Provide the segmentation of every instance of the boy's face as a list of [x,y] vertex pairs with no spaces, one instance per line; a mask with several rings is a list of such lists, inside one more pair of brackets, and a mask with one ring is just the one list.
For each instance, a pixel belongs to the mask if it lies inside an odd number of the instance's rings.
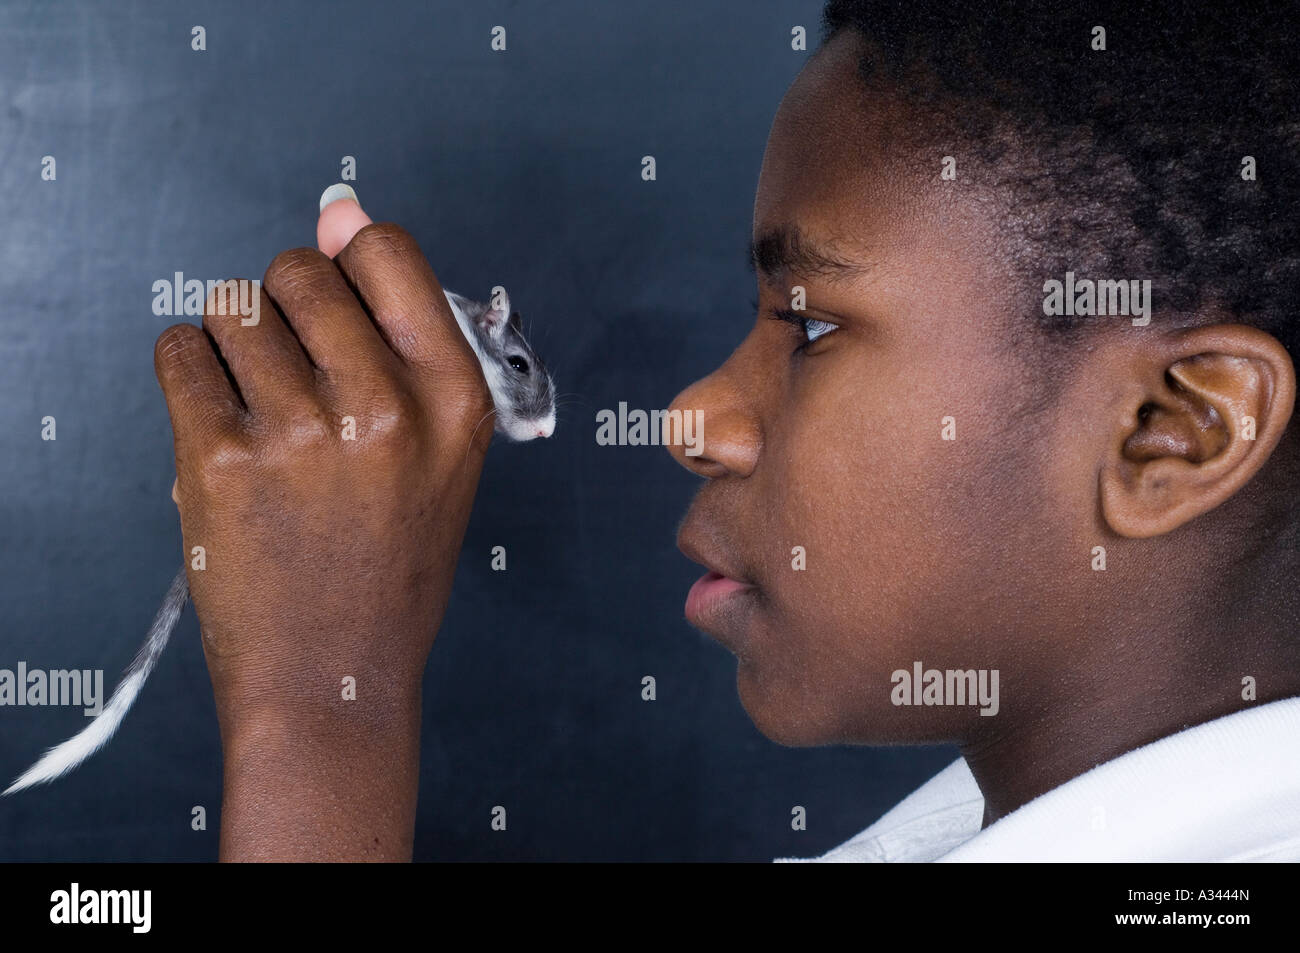
[[[961,185],[940,180],[940,153],[923,168],[889,163],[892,124],[909,121],[904,111],[866,98],[856,74],[860,39],[846,31],[809,62],[781,104],[768,141],[755,203],[753,239],[796,228],[803,240],[858,269],[841,274],[789,271],[759,276],[759,315],[748,336],[720,368],[679,395],[672,408],[703,413],[703,453],[693,457],[674,447],[676,459],[708,478],[682,527],[678,544],[695,560],[750,587],[713,582],[696,586],[686,610],[691,621],[737,654],[739,697],[758,727],[773,740],[789,744],[957,739],[980,718],[977,707],[895,707],[890,700],[892,671],[914,667],[1000,669],[1003,711],[1013,705],[1016,686],[1035,678],[1028,665],[1055,667],[1070,636],[1092,584],[1087,560],[1096,476],[1064,447],[1039,450],[1066,420],[1056,409],[1035,405],[1005,329],[1013,300],[988,227],[959,198]],[[805,287],[810,333],[768,315],[790,307],[794,285]],[[955,440],[941,439],[946,417],[955,418]],[[1054,645],[1036,644],[1043,630],[1061,633]],[[806,552],[806,569],[793,568],[795,546]],[[1057,593],[1064,578],[1076,602]]]

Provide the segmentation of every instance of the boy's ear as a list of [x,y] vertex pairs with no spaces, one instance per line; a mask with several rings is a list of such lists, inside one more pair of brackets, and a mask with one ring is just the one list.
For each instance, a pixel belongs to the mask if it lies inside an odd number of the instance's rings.
[[1258,472],[1286,430],[1295,403],[1296,374],[1288,352],[1274,336],[1244,325],[1216,325],[1195,329],[1171,338],[1168,346],[1156,345],[1155,360],[1142,369],[1144,379],[1133,389],[1123,426],[1118,428],[1099,477],[1102,515],[1111,530],[1125,537],[1144,538],[1167,533],[1224,502]]

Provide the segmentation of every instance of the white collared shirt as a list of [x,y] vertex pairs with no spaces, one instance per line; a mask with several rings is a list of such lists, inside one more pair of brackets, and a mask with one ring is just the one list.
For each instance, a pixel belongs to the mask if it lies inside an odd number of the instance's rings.
[[1033,800],[981,830],[984,800],[964,759],[958,759],[854,838],[816,858],[776,858],[783,862],[1279,861],[1300,861],[1300,700],[1299,696],[1260,705],[1170,735],[1100,765]]

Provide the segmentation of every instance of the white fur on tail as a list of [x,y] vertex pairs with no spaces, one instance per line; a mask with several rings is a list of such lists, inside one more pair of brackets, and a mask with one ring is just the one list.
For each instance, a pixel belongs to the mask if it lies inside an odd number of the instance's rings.
[[186,569],[182,566],[172,583],[151,627],[146,640],[103,710],[85,729],[66,741],[50,749],[31,767],[12,783],[1,796],[54,780],[70,771],[97,751],[110,740],[138,695],[166,645],[188,597]]

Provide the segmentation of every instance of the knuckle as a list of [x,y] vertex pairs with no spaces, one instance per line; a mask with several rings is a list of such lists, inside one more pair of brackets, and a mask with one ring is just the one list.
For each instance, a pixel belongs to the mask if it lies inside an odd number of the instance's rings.
[[200,328],[192,324],[182,323],[167,327],[157,338],[155,344],[155,367],[160,370],[175,363],[183,361],[186,354],[200,341],[205,341],[205,336]]
[[200,480],[205,489],[212,490],[227,484],[231,479],[241,477],[247,473],[255,458],[251,449],[239,435],[226,431],[222,431],[209,436],[200,454],[199,464]]
[[[296,392],[255,414],[247,414],[242,427],[237,430],[225,429],[232,432],[236,446],[226,449],[237,452],[242,451],[249,460],[268,473],[286,466],[291,469],[304,466],[304,460],[316,459],[314,451],[328,442],[331,432],[331,416],[311,392]],[[230,458],[237,462],[238,456],[234,455]]]
[[376,398],[368,408],[367,417],[367,427],[370,440],[383,448],[404,448],[409,446],[419,433],[422,411],[417,401],[410,395],[400,391],[395,391]]
[[491,393],[485,378],[481,373],[465,374],[463,379],[454,383],[448,382],[442,404],[449,422],[457,430],[485,430],[490,439],[493,427],[484,425],[484,418],[494,410],[494,404]]
[[328,442],[333,434],[333,428],[323,412],[316,408],[301,408],[290,413],[284,425],[284,445],[292,449],[318,447]]
[[239,311],[240,291],[240,282],[235,279],[222,279],[209,282],[210,291],[205,302],[203,319],[204,327],[211,327],[210,319],[214,316],[237,315]]
[[333,267],[328,257],[315,248],[301,247],[287,250],[280,253],[273,258],[264,275],[263,286],[274,295],[277,289],[282,292],[295,290],[304,286],[309,286],[320,278],[327,268],[332,271]]
[[421,254],[417,244],[412,236],[400,226],[392,223],[374,223],[364,227],[356,233],[345,250],[349,258],[370,258],[376,256],[408,256]]
[[434,367],[424,366],[416,368],[416,378],[419,382],[421,392],[428,394],[427,401],[432,410],[434,420],[441,426],[457,427],[467,421],[471,428],[480,423],[485,415],[493,411],[495,405],[491,390],[482,368],[470,352],[465,360]]

